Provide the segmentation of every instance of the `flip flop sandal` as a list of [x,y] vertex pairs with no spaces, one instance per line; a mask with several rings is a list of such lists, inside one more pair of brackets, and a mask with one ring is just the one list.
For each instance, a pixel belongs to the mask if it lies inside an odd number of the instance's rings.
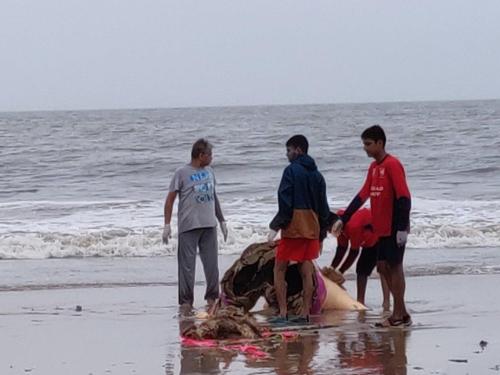
[[412,320],[410,315],[407,315],[403,317],[403,323],[405,327],[408,327],[412,325]]
[[[390,317],[385,320],[384,321],[375,323],[375,327],[380,328],[402,327],[405,326],[405,319],[399,319],[395,320]],[[411,318],[409,321],[410,325],[411,323]]]
[[270,325],[275,326],[285,326],[289,323],[286,317],[278,316],[277,316],[270,318],[268,321]]
[[289,321],[295,324],[306,324],[310,323],[310,321],[309,316],[305,317],[299,316],[295,316],[297,317],[290,318]]

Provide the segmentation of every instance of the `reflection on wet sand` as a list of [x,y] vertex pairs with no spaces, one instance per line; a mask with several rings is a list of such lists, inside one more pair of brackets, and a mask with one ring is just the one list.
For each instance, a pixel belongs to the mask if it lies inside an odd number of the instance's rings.
[[[348,374],[407,375],[406,343],[410,332],[405,329],[380,329],[371,327],[373,322],[381,317],[366,317],[365,313],[354,313],[336,312],[316,317],[316,323],[335,327],[325,329],[304,331],[296,337],[288,340],[272,338],[253,343],[269,354],[268,358],[257,358],[232,351],[228,351],[223,348],[203,348],[181,347],[180,374],[212,374],[236,372],[242,374]],[[190,324],[179,321],[181,330],[183,324]]]
[[257,370],[270,369],[269,373],[273,373],[282,375],[291,374],[315,374],[312,366],[312,362],[317,353],[319,346],[319,335],[314,333],[301,336],[293,340],[276,343],[275,347],[270,350],[270,358],[258,362],[254,361],[247,361],[246,368]]
[[406,345],[407,331],[396,329],[392,329],[381,332],[357,332],[345,333],[339,332],[337,338],[338,360],[341,369],[351,370],[345,373],[354,374],[407,375]]
[[218,374],[225,369],[229,369],[232,361],[237,355],[236,353],[220,350],[213,348],[182,348],[181,353],[180,374],[188,374],[192,375],[199,374]]

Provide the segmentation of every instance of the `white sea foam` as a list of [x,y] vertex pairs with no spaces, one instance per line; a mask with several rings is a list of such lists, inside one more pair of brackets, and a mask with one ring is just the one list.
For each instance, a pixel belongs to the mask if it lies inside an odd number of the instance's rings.
[[[172,224],[174,234],[168,245],[161,244],[162,221],[162,202],[133,201],[79,202],[44,202],[21,202],[5,204],[0,207],[0,257],[14,259],[62,257],[88,257],[93,256],[114,257],[174,255],[177,247],[175,214]],[[451,201],[414,198],[413,203],[412,220],[408,248],[444,248],[495,247],[500,245],[500,201]],[[236,254],[252,243],[266,240],[268,224],[276,210],[276,204],[270,196],[229,200],[224,206],[229,232],[228,241],[224,243],[219,232],[219,253],[224,254]],[[329,235],[324,245],[325,249],[334,249],[337,241]],[[25,215],[30,210],[37,210],[41,215]],[[343,206],[348,202],[338,202],[335,206]]]

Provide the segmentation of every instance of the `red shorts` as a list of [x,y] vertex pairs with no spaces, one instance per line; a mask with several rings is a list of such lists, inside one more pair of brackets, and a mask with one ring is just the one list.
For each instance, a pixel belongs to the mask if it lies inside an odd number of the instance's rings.
[[280,261],[294,261],[301,262],[309,260],[313,260],[319,257],[320,244],[320,240],[297,238],[282,238],[279,242],[278,246],[276,250],[276,259]]

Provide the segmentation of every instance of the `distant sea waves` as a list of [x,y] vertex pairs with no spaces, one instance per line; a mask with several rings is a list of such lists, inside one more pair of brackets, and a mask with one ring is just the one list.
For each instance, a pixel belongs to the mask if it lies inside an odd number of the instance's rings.
[[[191,144],[199,137],[207,137],[214,145],[214,168],[217,179],[217,189],[230,230],[228,243],[220,242],[220,254],[238,254],[250,243],[265,240],[268,224],[277,210],[276,190],[286,163],[285,142],[292,134],[305,134],[310,142],[310,152],[324,176],[332,209],[345,207],[363,182],[370,160],[363,151],[359,136],[366,126],[380,122],[388,136],[387,149],[404,163],[412,196],[411,232],[408,249],[439,249],[500,248],[500,176],[498,172],[500,140],[500,101],[469,101],[464,102],[389,103],[125,110],[0,113],[0,259],[90,257],[129,257],[174,255],[177,248],[175,214],[173,223],[174,235],[167,247],[161,243],[163,203],[174,170],[189,161]],[[328,249],[335,249],[336,240],[330,236],[324,246]]]

